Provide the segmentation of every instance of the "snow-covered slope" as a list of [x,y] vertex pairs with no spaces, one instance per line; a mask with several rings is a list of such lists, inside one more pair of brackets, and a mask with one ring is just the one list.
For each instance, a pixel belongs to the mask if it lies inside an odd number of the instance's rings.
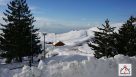
[[79,39],[80,38],[87,37],[88,34],[87,34],[86,30],[82,30],[78,31],[71,31],[67,33],[60,34],[56,35],[57,40],[65,41],[68,40]]
[[[91,39],[94,35],[94,32],[92,31],[98,31],[97,27],[92,27],[92,28],[84,30],[76,30],[65,33],[60,34],[50,33],[47,34],[45,39],[47,43],[48,42],[54,42],[61,41],[65,43],[65,45],[73,45],[71,46],[79,45],[89,40],[90,40],[90,37]],[[39,33],[40,37],[41,37],[41,41],[43,41],[43,37],[42,33]]]
[[[90,40],[90,38],[94,37],[94,31],[99,31],[97,27],[93,27],[88,29],[82,30],[75,30],[65,33],[59,34],[51,33],[47,33],[46,38],[45,37],[46,42],[54,42],[61,41],[65,43],[67,45],[72,45],[73,46],[80,45],[89,40]],[[123,23],[116,23],[118,24],[114,24],[110,25],[116,27],[115,31],[117,32],[117,31],[120,27],[122,24]],[[43,41],[43,37],[42,33],[40,33],[41,41]]]

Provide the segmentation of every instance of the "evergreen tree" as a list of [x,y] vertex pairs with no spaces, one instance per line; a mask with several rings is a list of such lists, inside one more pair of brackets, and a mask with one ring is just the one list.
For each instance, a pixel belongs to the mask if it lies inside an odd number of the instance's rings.
[[124,24],[123,25],[119,30],[119,32],[117,36],[117,43],[116,47],[118,51],[119,55],[120,54],[131,56],[135,56],[136,54],[136,25],[132,24],[135,22],[136,22],[136,17],[135,19],[132,15],[129,19],[130,20],[126,20],[128,21]]
[[33,56],[33,55],[38,53],[41,52],[41,46],[37,31],[40,29],[34,29],[34,25],[33,24],[35,21],[33,16],[32,15],[31,11],[28,6],[26,2],[26,0],[12,0],[8,5],[7,3],[8,8],[4,14],[6,17],[2,19],[7,23],[5,24],[1,24],[2,28],[1,29],[3,33],[1,33],[0,38],[0,48],[4,51],[5,51],[4,57],[6,57],[7,58],[9,62],[13,59],[16,59],[18,61],[22,61],[22,57],[25,56]]
[[108,18],[105,22],[107,24],[103,25],[102,23],[103,28],[97,28],[101,31],[97,31],[93,32],[95,33],[95,36],[92,41],[89,45],[95,52],[94,54],[96,58],[100,58],[104,56],[109,57],[113,57],[116,53],[116,49],[114,47],[115,43],[114,42],[114,28],[116,27],[110,27]]

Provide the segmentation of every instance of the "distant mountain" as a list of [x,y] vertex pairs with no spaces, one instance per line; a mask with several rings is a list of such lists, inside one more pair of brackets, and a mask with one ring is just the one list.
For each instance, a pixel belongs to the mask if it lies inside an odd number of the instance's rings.
[[[51,33],[47,33],[46,37],[45,38],[46,42],[54,42],[61,41],[65,43],[67,45],[78,45],[90,40],[90,38],[94,37],[94,31],[99,31],[97,27],[92,27],[92,28],[81,30],[73,30],[69,32],[60,34]],[[117,32],[120,27],[122,24],[123,23],[116,23],[118,24],[113,24],[110,26],[115,26],[116,27],[115,31]],[[41,36],[41,41],[43,41],[43,36],[41,32],[39,32],[40,38]]]

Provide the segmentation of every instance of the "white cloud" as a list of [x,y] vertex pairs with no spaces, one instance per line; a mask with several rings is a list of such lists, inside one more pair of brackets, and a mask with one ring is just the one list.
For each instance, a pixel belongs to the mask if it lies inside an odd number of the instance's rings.
[[119,22],[117,23],[112,23],[111,26],[118,27],[118,26],[122,26],[123,22]]
[[32,10],[36,10],[39,9],[35,6],[30,6],[28,7]]
[[[99,27],[97,26],[101,27],[101,24],[97,22],[89,23],[89,22],[85,24],[81,24],[79,23],[75,24],[71,24],[71,25],[66,23],[62,23],[64,22],[60,23],[57,21],[50,19],[42,17],[37,17],[35,18],[37,21],[35,24],[36,27],[40,28],[40,31],[45,32],[47,32],[60,33],[67,32],[73,30],[88,29],[95,26]],[[121,28],[119,27],[123,24],[121,23],[113,22],[115,23],[111,23],[110,22],[111,26],[117,27],[115,28]]]
[[71,27],[66,24],[63,24],[51,19],[46,18],[42,17],[35,17],[36,21],[35,23],[36,27],[40,28],[40,31],[52,32],[57,33],[66,32],[72,29]]
[[52,32],[55,33],[53,32],[58,33],[67,32],[71,30],[75,30],[86,29],[90,28],[94,26],[98,26],[98,24],[94,24],[94,25],[91,23],[85,23],[87,24],[83,23],[85,24],[75,23],[69,23],[71,22],[67,23],[63,22],[64,21],[59,21],[51,19],[49,19],[45,17],[35,17],[36,21],[35,23],[36,27],[40,28],[40,31]]
[[45,26],[51,25],[52,22],[53,24],[53,21],[49,19],[42,17],[35,17],[36,23],[35,24],[37,25],[44,26],[47,25]]

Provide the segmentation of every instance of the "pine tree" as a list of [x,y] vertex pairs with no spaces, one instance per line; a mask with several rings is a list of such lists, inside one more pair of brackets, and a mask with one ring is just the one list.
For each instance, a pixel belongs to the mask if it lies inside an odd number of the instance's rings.
[[22,57],[25,56],[33,56],[33,55],[38,53],[41,52],[41,46],[37,31],[40,29],[34,29],[34,25],[33,24],[35,21],[33,16],[32,15],[31,10],[29,10],[29,8],[26,2],[26,0],[12,0],[8,5],[7,3],[8,8],[4,14],[6,17],[2,19],[7,23],[5,24],[1,24],[2,28],[1,29],[3,33],[1,33],[0,38],[0,48],[4,51],[5,51],[4,57],[6,57],[7,58],[9,62],[13,59],[16,59],[18,61],[22,61]]
[[132,15],[129,19],[130,20],[126,20],[128,21],[124,24],[123,25],[119,30],[119,32],[117,36],[117,43],[116,47],[118,51],[119,55],[120,54],[131,56],[135,56],[136,54],[136,26],[132,23],[136,22],[136,17],[135,19]]
[[95,52],[94,54],[96,58],[100,58],[104,56],[109,57],[113,57],[116,53],[116,49],[114,47],[115,43],[114,45],[114,31],[115,27],[110,27],[108,18],[105,22],[107,24],[103,25],[102,23],[103,28],[97,28],[101,31],[97,31],[93,32],[95,33],[95,36],[92,41],[89,45]]

